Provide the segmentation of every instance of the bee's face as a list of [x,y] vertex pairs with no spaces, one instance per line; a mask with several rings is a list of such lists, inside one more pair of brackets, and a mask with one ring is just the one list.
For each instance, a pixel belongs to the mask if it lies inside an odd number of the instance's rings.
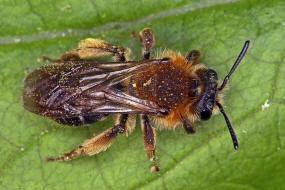
[[209,119],[210,118],[215,104],[217,88],[217,79],[218,81],[217,73],[213,70],[210,69],[206,71],[203,82],[204,88],[203,92],[202,92],[200,100],[197,105],[198,112],[200,116],[200,119],[205,120]]

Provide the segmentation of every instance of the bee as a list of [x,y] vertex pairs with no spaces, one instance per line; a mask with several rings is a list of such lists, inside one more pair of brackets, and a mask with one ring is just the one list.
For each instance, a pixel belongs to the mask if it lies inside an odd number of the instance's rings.
[[[151,125],[151,120],[162,129],[174,129],[181,126],[187,134],[194,134],[196,130],[194,123],[200,120],[207,120],[214,114],[221,112],[225,120],[231,136],[234,148],[238,150],[238,141],[232,126],[223,108],[222,93],[231,75],[235,70],[244,56],[249,46],[249,41],[246,41],[243,48],[234,64],[222,83],[218,82],[217,72],[198,63],[200,55],[199,50],[192,50],[184,56],[169,50],[164,52],[155,59],[150,59],[151,50],[155,43],[155,39],[151,29],[145,28],[136,36],[141,42],[143,46],[142,58],[138,61],[131,61],[128,49],[120,46],[116,46],[102,40],[89,38],[80,42],[77,48],[62,55],[57,59],[42,57],[50,63],[37,68],[26,76],[23,82],[24,92],[21,98],[23,107],[29,111],[51,119],[60,124],[72,126],[84,126],[102,120],[112,113],[116,115],[114,126],[86,140],[73,150],[55,158],[47,158],[46,161],[70,161],[82,155],[90,156],[106,150],[115,140],[118,134],[129,135],[133,132],[136,124],[136,116],[139,115],[143,137],[143,142],[147,156],[152,163],[151,171],[159,171],[155,153],[156,145],[156,131]],[[106,56],[113,56],[113,62],[99,62],[95,59]]]

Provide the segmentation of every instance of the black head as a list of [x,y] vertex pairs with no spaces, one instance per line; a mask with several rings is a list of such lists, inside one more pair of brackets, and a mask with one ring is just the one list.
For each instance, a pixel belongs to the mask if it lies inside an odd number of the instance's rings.
[[200,117],[200,119],[205,120],[209,119],[211,117],[213,109],[215,104],[217,88],[217,81],[218,79],[217,74],[214,70],[208,69],[210,70],[207,70],[202,80],[202,81],[204,84],[204,89],[201,95],[200,101],[198,102],[197,107],[196,107]]
[[215,71],[210,69],[206,71],[201,79],[201,80],[204,84],[204,89],[201,95],[201,97],[198,103],[197,104],[197,110],[200,117],[200,119],[205,120],[209,119],[211,117],[212,113],[214,107],[217,106],[220,111],[223,115],[227,124],[229,131],[231,135],[233,144],[235,149],[238,149],[238,142],[235,133],[231,124],[224,110],[222,105],[216,97],[217,91],[221,92],[226,85],[231,75],[235,70],[244,56],[249,46],[249,41],[246,41],[243,48],[234,64],[231,69],[230,71],[224,79],[222,85],[219,87],[217,87],[217,81],[218,79],[217,74]]

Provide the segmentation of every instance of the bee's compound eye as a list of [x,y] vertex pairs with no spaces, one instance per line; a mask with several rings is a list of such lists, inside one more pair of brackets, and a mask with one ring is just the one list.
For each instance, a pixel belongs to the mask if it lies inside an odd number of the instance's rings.
[[201,111],[200,114],[200,118],[203,120],[208,120],[211,116],[211,111],[207,109],[205,109]]

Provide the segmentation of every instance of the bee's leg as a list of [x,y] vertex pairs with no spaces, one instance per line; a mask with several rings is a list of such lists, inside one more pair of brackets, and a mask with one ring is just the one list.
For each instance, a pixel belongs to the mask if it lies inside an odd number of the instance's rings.
[[155,130],[154,128],[150,126],[149,119],[147,115],[142,115],[141,118],[141,124],[143,135],[143,142],[144,144],[147,157],[153,162],[153,167],[151,167],[151,172],[154,172],[159,171],[159,168],[157,164],[155,155],[155,151],[156,135]]
[[123,114],[119,115],[118,119],[114,127],[108,129],[91,138],[86,140],[79,146],[70,152],[64,154],[59,157],[55,158],[47,158],[46,161],[69,161],[74,159],[82,155],[86,155],[90,156],[98,153],[105,150],[110,147],[116,138],[118,134],[118,133],[127,135],[131,132],[132,132],[135,125],[135,122],[133,122],[134,116],[130,116],[130,118],[128,114]]
[[193,50],[187,53],[186,57],[185,57],[188,62],[188,64],[193,65],[199,64],[198,63],[198,59],[199,61],[200,54],[199,50]]
[[155,43],[155,39],[153,34],[150,28],[145,28],[138,35],[134,32],[132,33],[133,37],[134,37],[142,43],[144,47],[143,52],[142,58],[143,60],[147,60],[150,59],[151,48],[153,47]]
[[115,46],[103,40],[90,38],[86,38],[88,39],[83,40],[78,44],[78,48],[70,51],[62,55],[57,59],[51,59],[45,56],[43,56],[43,60],[45,60],[51,62],[58,62],[73,61],[86,60],[90,60],[110,55],[113,55],[114,59],[114,61],[127,61],[129,52],[124,48],[120,46]]
[[196,131],[196,129],[193,123],[189,121],[184,119],[183,117],[181,120],[185,133],[189,135],[194,134]]
[[136,123],[136,115],[134,114],[118,114],[115,120],[115,125],[117,125],[124,126],[125,130],[123,134],[127,136],[132,133],[135,127]]

